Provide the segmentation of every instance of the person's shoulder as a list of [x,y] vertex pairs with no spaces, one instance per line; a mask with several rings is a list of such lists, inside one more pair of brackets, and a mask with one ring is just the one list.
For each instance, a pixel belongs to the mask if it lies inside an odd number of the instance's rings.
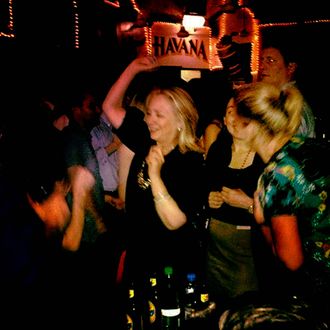
[[329,168],[328,163],[324,161],[325,157],[329,154],[330,150],[330,143],[324,140],[320,140],[315,138],[304,138],[300,136],[292,138],[290,144],[290,156],[297,160],[297,161],[306,174],[307,172],[311,179],[322,177],[329,177]]
[[191,172],[191,170],[197,170],[198,168],[202,168],[204,164],[204,156],[202,152],[197,151],[193,150],[189,150],[183,153],[177,148],[176,147],[171,154],[172,154],[171,159],[172,157],[172,164],[176,164],[176,168],[186,169],[187,172]]
[[123,123],[117,128],[112,128],[113,132],[116,133],[120,132],[124,130],[125,132],[128,128],[129,132],[131,128],[141,127],[145,127],[146,125],[144,121],[144,112],[139,109],[140,108],[129,106],[126,109],[125,118],[124,116]]
[[216,139],[212,145],[213,145],[216,147],[222,146],[220,147],[222,148],[226,148],[230,146],[230,148],[233,140],[233,139],[231,135],[228,131],[226,127],[223,127],[218,134]]
[[221,129],[223,125],[222,126],[222,121],[219,119],[216,118],[212,119],[206,127],[206,128],[210,127],[214,127],[215,126]]
[[315,157],[319,160],[325,159],[323,158],[330,153],[330,144],[327,140],[323,140],[314,138],[305,138],[302,148],[304,150],[313,157]]
[[207,138],[213,137],[217,138],[216,137],[220,132],[222,128],[222,126],[221,121],[214,120],[208,124],[205,128],[204,133],[203,132],[204,137],[209,137]]
[[254,159],[253,163],[259,168],[264,168],[266,164],[264,162],[261,157],[258,153],[255,153]]
[[138,107],[132,106],[128,106],[126,109],[126,116],[135,116],[140,118],[142,117],[143,119],[144,115],[144,112],[140,109]]
[[179,153],[184,156],[183,157],[183,158],[188,159],[192,161],[203,161],[203,153],[198,151],[192,150],[188,150],[188,151],[184,153]]
[[313,154],[314,153],[321,153],[327,151],[329,151],[330,145],[330,144],[327,140],[308,137],[303,136],[299,135],[294,135],[290,140],[287,145],[292,149],[298,149],[303,153]]
[[70,123],[69,125],[65,127],[62,131],[63,135],[62,133],[63,138],[68,138],[73,135],[75,134],[76,129],[76,125],[74,123]]

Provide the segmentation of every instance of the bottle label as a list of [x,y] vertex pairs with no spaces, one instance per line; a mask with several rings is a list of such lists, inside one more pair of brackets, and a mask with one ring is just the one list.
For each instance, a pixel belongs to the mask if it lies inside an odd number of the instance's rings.
[[150,278],[150,283],[152,287],[155,287],[157,284],[157,279],[155,278]]
[[193,287],[190,287],[186,288],[186,294],[191,294],[195,292],[193,291],[195,291]]
[[132,298],[134,298],[134,291],[135,290],[131,289],[129,291],[129,296],[130,300]]
[[131,317],[127,314],[127,330],[133,330],[133,322]]
[[149,311],[150,323],[153,324],[156,320],[156,309],[154,304],[150,301],[149,302]]
[[180,313],[180,308],[175,308],[177,309],[161,309],[161,314],[166,317],[174,317],[179,315]]
[[209,301],[209,296],[206,292],[205,294],[201,294],[200,297],[201,302],[205,303]]

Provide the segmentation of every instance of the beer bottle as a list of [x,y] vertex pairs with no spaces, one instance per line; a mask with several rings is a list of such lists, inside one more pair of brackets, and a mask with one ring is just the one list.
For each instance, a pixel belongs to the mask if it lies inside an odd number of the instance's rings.
[[126,313],[127,317],[127,329],[130,330],[142,330],[142,319],[140,311],[139,304],[137,299],[136,290],[135,286],[134,281],[131,281],[129,285],[128,292],[127,309]]
[[209,295],[207,287],[205,281],[203,280],[200,285],[199,294],[198,304],[198,308],[199,310],[203,310],[208,307],[210,302],[209,299]]
[[184,290],[184,302],[185,308],[189,308],[194,309],[197,307],[198,295],[196,278],[196,274],[194,273],[188,273],[187,275],[186,282]]
[[158,330],[160,329],[161,319],[160,301],[159,290],[159,286],[157,274],[156,271],[149,276],[148,305],[149,303],[149,329],[154,330],[152,329]]

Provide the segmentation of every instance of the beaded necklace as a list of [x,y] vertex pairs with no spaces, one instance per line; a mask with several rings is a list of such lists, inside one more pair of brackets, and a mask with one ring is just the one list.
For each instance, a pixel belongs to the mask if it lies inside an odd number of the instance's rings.
[[251,148],[247,153],[242,163],[239,168],[240,169],[246,168],[245,167],[245,166],[247,162],[247,159],[248,161],[250,155],[252,151]]

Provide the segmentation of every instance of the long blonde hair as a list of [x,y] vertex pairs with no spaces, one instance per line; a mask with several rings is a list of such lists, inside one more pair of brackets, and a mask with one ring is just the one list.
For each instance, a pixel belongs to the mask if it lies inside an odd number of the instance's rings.
[[177,87],[157,87],[151,91],[146,99],[146,106],[147,108],[152,96],[159,94],[166,96],[174,106],[177,115],[179,120],[182,124],[180,128],[178,142],[179,150],[183,153],[188,151],[192,151],[203,152],[199,146],[197,142],[196,131],[197,123],[199,118],[197,110],[193,101],[190,95],[183,88]]

